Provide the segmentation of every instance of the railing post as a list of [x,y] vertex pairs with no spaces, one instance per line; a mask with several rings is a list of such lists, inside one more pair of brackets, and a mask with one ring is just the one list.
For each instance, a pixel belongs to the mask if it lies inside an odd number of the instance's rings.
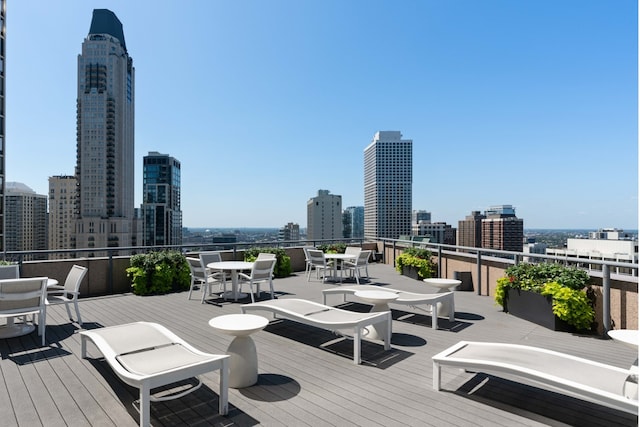
[[442,271],[441,267],[442,263],[442,246],[439,245],[438,248],[438,276],[436,276],[442,278]]
[[107,279],[108,281],[107,285],[109,290],[109,294],[113,294],[114,287],[113,282],[113,252],[109,250],[108,255],[108,275]]
[[602,285],[603,309],[603,327],[605,336],[607,335],[607,331],[611,330],[611,324],[610,301],[610,267],[608,264],[604,264],[603,267]]
[[482,273],[481,262],[481,251],[477,251],[477,257],[476,261],[477,265],[476,264],[477,272],[477,295],[482,295],[481,290],[481,285],[482,281],[481,277]]

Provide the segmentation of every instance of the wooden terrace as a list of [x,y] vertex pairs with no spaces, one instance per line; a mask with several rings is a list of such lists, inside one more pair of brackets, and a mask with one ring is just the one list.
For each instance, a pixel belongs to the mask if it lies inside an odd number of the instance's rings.
[[[638,357],[637,350],[600,336],[583,336],[553,331],[503,313],[490,297],[460,291],[455,293],[456,315],[455,323],[440,317],[438,331],[432,329],[430,316],[415,309],[391,304],[394,319],[392,349],[385,352],[381,342],[363,341],[362,365],[353,365],[351,341],[333,333],[283,320],[272,322],[264,330],[254,334],[259,360],[259,379],[256,385],[242,389],[229,389],[229,415],[221,416],[217,414],[218,372],[203,375],[204,387],[181,399],[151,404],[152,425],[157,426],[434,426],[638,426],[638,417],[537,387],[519,378],[508,379],[481,373],[470,373],[452,369],[443,369],[443,392],[432,390],[432,356],[461,340],[503,342],[538,346],[626,368]],[[2,382],[0,386],[0,417],[2,426],[137,426],[139,416],[134,403],[138,396],[137,390],[121,383],[90,343],[88,359],[81,359],[78,324],[69,322],[63,305],[48,308],[47,346],[43,348],[35,332],[23,337],[0,340]],[[127,294],[81,299],[80,306],[85,328],[90,329],[137,321],[150,321],[162,324],[199,349],[211,353],[224,353],[232,338],[209,327],[208,322],[212,317],[240,312],[240,303],[213,299],[200,305],[200,292],[195,292],[192,301],[184,293],[145,297]],[[312,279],[309,283],[301,271],[290,277],[274,280],[278,298],[294,297],[322,302],[322,289],[337,285]],[[370,264],[371,283],[416,292],[424,291],[427,285],[399,275],[389,264]],[[349,301],[344,306],[348,310],[365,311],[371,306]],[[328,304],[339,305],[342,301],[336,296]]]

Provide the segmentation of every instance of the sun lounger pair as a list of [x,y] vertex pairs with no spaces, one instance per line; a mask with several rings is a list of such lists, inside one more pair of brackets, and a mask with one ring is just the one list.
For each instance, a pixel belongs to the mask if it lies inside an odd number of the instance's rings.
[[228,386],[229,356],[208,354],[196,349],[161,325],[147,322],[138,322],[81,332],[81,357],[86,358],[86,343],[88,339],[93,342],[117,375],[123,382],[139,389],[140,397],[140,426],[148,426],[150,422],[150,401],[159,401],[179,398],[199,388],[202,383],[198,379],[198,384],[182,392],[156,398],[150,394],[152,389],[192,378],[211,371],[220,370],[219,397],[219,414],[226,415],[228,411]]
[[517,375],[592,402],[638,415],[637,374],[637,365],[628,370],[558,352],[535,347],[512,344],[462,341],[433,356],[433,389],[441,390],[441,366],[451,366],[469,370],[496,372]]
[[366,326],[380,324],[385,331],[384,344],[385,350],[389,350],[392,331],[391,319],[391,312],[361,313],[344,310],[301,299],[275,299],[244,305],[240,308],[243,313],[251,311],[266,311],[274,313],[274,317],[279,316],[301,323],[324,329],[334,330],[352,329],[354,342],[353,359],[355,364],[360,364],[361,358],[361,339],[363,335],[362,331]]
[[429,305],[432,318],[432,328],[437,330],[438,326],[437,320],[438,316],[437,303],[445,303],[449,308],[448,318],[452,323],[455,317],[454,292],[434,293],[415,293],[392,289],[383,286],[367,285],[354,285],[352,286],[342,286],[326,289],[322,291],[325,305],[327,302],[327,296],[334,294],[343,294],[345,299],[347,294],[354,294],[358,291],[372,290],[389,292],[397,294],[398,298],[390,302],[393,304],[400,304],[418,308],[421,305]]

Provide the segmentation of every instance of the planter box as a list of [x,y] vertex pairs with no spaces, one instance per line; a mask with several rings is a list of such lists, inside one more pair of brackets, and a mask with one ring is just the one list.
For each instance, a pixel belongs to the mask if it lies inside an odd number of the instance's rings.
[[411,266],[402,266],[402,275],[412,278],[416,280],[423,280],[419,277],[418,273],[419,269],[417,267]]
[[507,294],[507,298],[505,302],[504,311],[522,319],[532,322],[555,331],[572,332],[576,332],[575,328],[564,321],[555,316],[552,311],[552,301],[551,296],[546,296],[533,292],[514,289],[508,289]]

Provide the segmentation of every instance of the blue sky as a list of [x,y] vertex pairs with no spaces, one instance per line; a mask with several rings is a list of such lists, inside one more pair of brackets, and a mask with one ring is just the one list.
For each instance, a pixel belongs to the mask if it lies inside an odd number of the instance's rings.
[[142,201],[142,156],[156,150],[181,160],[183,224],[189,227],[279,227],[291,221],[306,227],[306,202],[322,188],[343,197],[343,207],[363,204],[363,151],[378,130],[397,130],[413,142],[413,208],[431,211],[433,220],[454,225],[472,211],[498,204],[512,204],[527,228],[638,228],[638,10],[636,1],[552,0],[423,0],[385,1],[365,0],[171,1],[7,0],[7,63],[6,180],[23,182],[42,195],[48,192],[48,176],[74,173],[77,60],[95,8],[110,8],[123,23],[126,44],[136,69],[136,204]]

